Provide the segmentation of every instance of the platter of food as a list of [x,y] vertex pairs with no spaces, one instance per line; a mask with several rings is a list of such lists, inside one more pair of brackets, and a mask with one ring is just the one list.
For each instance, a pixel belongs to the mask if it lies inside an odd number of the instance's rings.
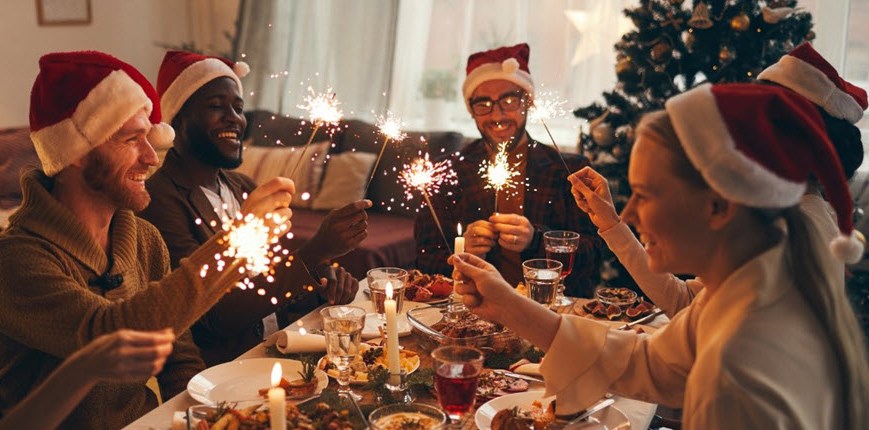
[[[370,371],[378,367],[387,368],[387,363],[386,348],[379,346],[374,346],[362,343],[361,348],[361,353],[354,357],[350,364],[351,370],[350,383],[360,385],[368,383],[368,375]],[[420,357],[416,352],[405,349],[399,350],[400,367],[409,374],[417,370],[420,365]],[[324,372],[330,377],[338,379],[339,373],[337,366],[331,361],[328,356],[321,357],[317,367]]]
[[[297,405],[286,403],[286,428],[295,429],[330,430],[334,429],[349,430],[361,430],[367,428],[367,423],[358,406],[352,399],[335,395],[327,397],[325,395],[309,399]],[[234,402],[224,402],[214,405],[198,405],[187,408],[187,430],[233,429],[271,430],[270,421],[271,417],[267,401],[236,401]]]
[[484,402],[501,396],[519,392],[526,392],[529,388],[531,384],[527,380],[507,375],[490,369],[485,369],[478,378],[477,385],[477,396],[478,402]]
[[[195,376],[188,382],[187,390],[191,397],[202,404],[214,405],[220,402],[233,401],[243,399],[255,399],[259,397],[259,390],[270,387],[271,383],[271,372],[273,365],[277,362],[281,364],[284,379],[288,388],[292,385],[306,385],[295,381],[302,379],[305,369],[304,363],[296,360],[267,358],[254,358],[220,364],[204,370]],[[328,378],[323,371],[315,369],[312,373],[316,384],[312,391],[300,391],[298,397],[306,397],[321,392],[328,384]]]
[[523,341],[510,330],[502,325],[484,320],[473,314],[463,305],[448,305],[443,304],[421,307],[409,310],[407,314],[408,320],[415,331],[421,334],[420,345],[428,350],[440,345],[456,344],[474,346],[487,352],[506,353],[520,352],[523,348]]
[[[555,397],[544,397],[544,391],[536,390],[506,395],[493,399],[478,407],[475,417],[475,423],[480,430],[535,429],[545,429],[547,425],[555,421],[554,407],[552,403]],[[588,420],[570,429],[600,429],[621,430],[630,429],[630,422],[626,415],[618,409],[611,406],[592,414]]]
[[421,271],[414,269],[409,271],[408,281],[407,285],[404,289],[404,296],[406,300],[422,303],[434,304],[448,301],[453,293],[453,280],[440,274],[431,275],[422,273]]

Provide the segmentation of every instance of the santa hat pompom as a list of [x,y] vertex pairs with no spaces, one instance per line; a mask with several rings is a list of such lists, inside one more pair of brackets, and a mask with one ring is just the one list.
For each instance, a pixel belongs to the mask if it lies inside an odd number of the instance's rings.
[[162,122],[154,125],[148,133],[148,139],[154,148],[155,149],[159,150],[171,148],[173,145],[175,134],[174,130],[168,123]]
[[830,242],[830,248],[833,255],[839,260],[849,264],[854,264],[858,262],[862,259],[864,251],[864,246],[859,239],[857,235],[852,232],[852,235],[847,236],[840,234]]
[[240,78],[242,78],[246,76],[250,72],[250,68],[248,64],[245,62],[236,62],[232,68],[236,75]]
[[506,73],[513,73],[519,69],[519,62],[514,58],[508,58],[502,62],[502,71]]

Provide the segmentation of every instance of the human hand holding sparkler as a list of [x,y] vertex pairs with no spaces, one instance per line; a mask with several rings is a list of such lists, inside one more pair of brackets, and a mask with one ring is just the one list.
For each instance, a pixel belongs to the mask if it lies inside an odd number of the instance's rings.
[[607,179],[590,167],[585,167],[567,177],[572,185],[571,192],[579,208],[588,214],[590,219],[600,231],[605,231],[617,224],[620,220],[618,213],[615,208]]
[[344,255],[358,247],[361,242],[367,237],[368,216],[365,210],[372,207],[372,202],[368,200],[359,200],[329,212],[313,237],[299,248],[297,255],[303,259],[309,267],[326,262]]
[[485,258],[485,255],[494,247],[498,240],[498,233],[492,223],[486,220],[477,220],[470,224],[462,236],[465,238],[465,252],[475,255],[481,258]]
[[277,177],[259,186],[250,193],[241,206],[241,213],[245,216],[249,214],[259,218],[265,218],[267,214],[271,213],[270,218],[274,219],[276,223],[280,223],[284,219],[287,224],[287,230],[291,227],[290,220],[292,216],[292,212],[289,208],[292,198],[295,193],[295,185],[293,181],[287,178]]
[[520,252],[527,248],[533,239],[535,230],[528,218],[517,214],[499,214],[497,213],[489,217],[489,222],[491,222],[494,229],[497,233],[498,243],[502,248],[516,252]]

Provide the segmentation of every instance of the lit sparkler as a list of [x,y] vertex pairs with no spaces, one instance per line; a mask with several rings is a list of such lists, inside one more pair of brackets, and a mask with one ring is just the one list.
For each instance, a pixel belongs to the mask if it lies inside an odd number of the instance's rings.
[[408,199],[412,199],[414,190],[419,191],[425,200],[437,227],[448,250],[452,255],[452,250],[441,225],[430,199],[430,194],[438,194],[442,186],[446,184],[453,185],[457,183],[456,173],[453,169],[449,160],[444,160],[433,164],[429,159],[427,152],[423,157],[417,157],[409,165],[405,165],[400,173],[399,178],[403,185]]
[[381,159],[389,142],[392,141],[397,143],[403,141],[408,135],[402,131],[404,124],[400,118],[395,117],[392,113],[388,111],[386,116],[378,116],[376,124],[377,128],[384,138],[383,144],[372,170],[363,194],[366,195],[376,173]]
[[296,106],[299,108],[308,111],[310,120],[313,125],[313,130],[309,138],[302,151],[302,155],[289,175],[292,177],[304,159],[304,155],[307,149],[320,127],[324,126],[331,127],[329,130],[332,135],[339,125],[343,112],[338,108],[339,102],[330,88],[324,93],[316,94],[313,89],[308,87],[309,94],[305,99],[305,104]]
[[495,190],[495,211],[497,214],[498,196],[500,191],[517,187],[513,178],[521,173],[517,169],[518,163],[510,164],[507,152],[507,142],[499,143],[499,149],[492,161],[485,160],[481,166],[479,172],[481,176],[486,182],[485,188]]
[[545,121],[554,118],[562,118],[567,112],[564,108],[567,102],[551,92],[544,92],[535,96],[533,104],[529,109],[527,118],[529,122],[540,121],[547,133],[564,166],[565,170],[570,174],[570,170],[565,161]]

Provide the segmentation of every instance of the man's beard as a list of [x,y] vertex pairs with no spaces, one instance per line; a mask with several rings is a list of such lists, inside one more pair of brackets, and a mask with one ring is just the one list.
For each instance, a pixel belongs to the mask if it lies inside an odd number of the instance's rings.
[[204,133],[197,127],[189,127],[187,137],[194,156],[207,165],[219,168],[228,169],[234,169],[238,167],[242,164],[242,147],[240,147],[235,157],[228,157],[221,153],[217,143],[211,141],[208,135]]
[[[517,126],[516,132],[508,142],[507,147],[508,151],[509,151],[516,147],[522,139],[526,132],[525,123],[520,124],[516,122]],[[496,150],[500,144],[505,142],[502,140],[498,140],[493,136],[484,131],[485,129],[478,126],[478,131],[490,147]],[[484,126],[489,123],[487,122]]]
[[118,172],[112,168],[112,164],[99,153],[93,151],[87,155],[86,162],[83,171],[83,178],[86,184],[93,190],[102,193],[118,208],[131,210],[137,212],[145,209],[151,201],[150,196],[146,190],[134,190],[123,186],[126,180],[126,172]]

